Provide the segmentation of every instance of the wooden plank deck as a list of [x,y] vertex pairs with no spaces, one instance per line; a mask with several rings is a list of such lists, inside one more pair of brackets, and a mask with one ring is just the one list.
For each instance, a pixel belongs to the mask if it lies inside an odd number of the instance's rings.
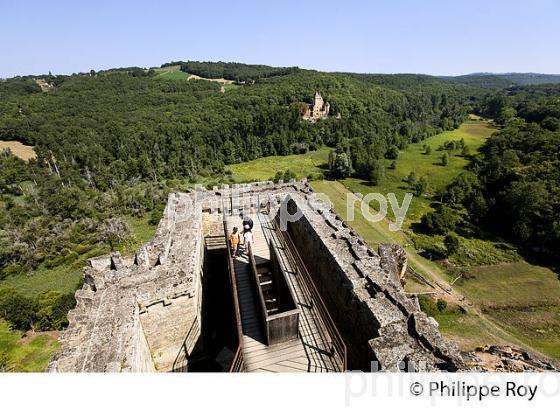
[[[237,285],[243,334],[243,352],[246,371],[285,372],[318,372],[335,371],[336,367],[332,361],[333,359],[327,352],[329,348],[329,342],[325,337],[326,332],[318,314],[313,307],[304,307],[310,304],[306,297],[306,290],[301,288],[300,283],[296,278],[288,278],[288,283],[294,293],[297,302],[301,310],[300,316],[299,331],[300,336],[296,339],[268,347],[264,342],[265,338],[258,310],[257,298],[254,293],[249,262],[246,256],[235,258],[234,263]],[[253,214],[249,216],[254,220],[253,235],[253,252],[257,265],[271,259],[268,241],[276,242],[278,237],[266,215]],[[229,216],[226,222],[230,230],[233,226],[242,227],[242,218]],[[293,271],[288,257],[283,257],[280,262],[287,271]]]
[[337,363],[335,357],[330,354],[332,343],[325,326],[318,311],[311,298],[310,293],[291,259],[290,251],[284,248],[282,242],[279,237],[280,233],[276,231],[272,223],[267,215],[258,214],[261,224],[261,229],[268,241],[274,245],[279,252],[280,256],[279,262],[284,270],[288,272],[287,277],[288,283],[294,294],[296,301],[301,311],[299,325],[299,332],[309,363],[309,371],[314,372],[332,372],[341,367],[341,363]]

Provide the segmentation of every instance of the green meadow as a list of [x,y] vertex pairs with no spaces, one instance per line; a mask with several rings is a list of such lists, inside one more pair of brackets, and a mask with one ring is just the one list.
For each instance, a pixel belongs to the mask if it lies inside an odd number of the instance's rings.
[[229,91],[234,90],[240,87],[241,87],[241,85],[233,83],[226,83],[228,84],[223,84],[222,86],[224,90],[225,91]]
[[326,165],[330,148],[324,147],[318,150],[299,155],[277,156],[264,157],[248,162],[230,165],[226,169],[231,171],[233,180],[238,183],[254,181],[271,180],[278,171],[284,172],[289,169],[296,174],[298,179],[310,177],[314,179],[317,178],[322,178],[324,171],[322,167]]
[[179,80],[188,80],[190,76],[191,75],[182,71],[161,71],[155,78],[157,79],[170,80],[174,81]]
[[[447,166],[441,165],[441,158],[445,150],[438,150],[446,141],[459,141],[463,139],[470,152],[475,153],[495,129],[487,121],[468,121],[455,130],[438,134],[419,143],[411,144],[404,150],[400,151],[395,170],[390,168],[391,160],[384,160],[385,170],[385,177],[378,186],[371,186],[368,181],[353,178],[349,178],[342,181],[345,186],[351,191],[360,193],[364,195],[370,192],[378,192],[386,195],[391,192],[395,194],[400,204],[407,192],[412,192],[406,180],[411,171],[415,173],[417,178],[424,176],[428,179],[428,187],[426,193],[419,197],[414,195],[404,224],[405,228],[420,220],[421,216],[430,210],[431,196],[450,183],[452,179],[462,172],[469,161],[468,157],[461,156],[461,150],[457,150],[449,154],[449,161]],[[424,146],[430,146],[431,154],[426,154]],[[389,217],[394,218],[391,212]]]
[[36,333],[31,331],[26,333],[19,331],[10,330],[9,326],[4,320],[0,320],[0,371],[29,372],[40,372],[44,371],[52,354],[58,350],[59,345],[57,340],[58,332],[40,332]]

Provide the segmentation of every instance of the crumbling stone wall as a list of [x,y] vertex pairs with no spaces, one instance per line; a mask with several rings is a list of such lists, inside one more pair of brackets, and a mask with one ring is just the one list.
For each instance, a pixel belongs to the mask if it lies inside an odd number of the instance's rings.
[[200,267],[202,263],[201,216],[200,207],[196,207],[188,194],[171,194],[163,217],[153,239],[141,248],[134,258],[124,258],[117,254],[90,259],[84,273],[84,287],[76,292],[77,307],[68,313],[69,326],[60,336],[61,350],[52,357],[47,371],[82,372],[116,372],[125,371],[170,370],[175,355],[180,351],[182,342],[194,319],[197,315],[197,295]]
[[288,211],[294,215],[298,209],[302,212],[302,217],[288,225],[288,230],[327,305],[335,322],[347,344],[350,368],[370,370],[371,361],[375,360],[380,370],[405,370],[425,371],[466,369],[455,347],[442,338],[433,322],[420,310],[417,301],[405,295],[400,282],[400,273],[407,263],[403,259],[403,251],[395,247],[383,247],[382,256],[376,253],[334,212],[319,205],[309,189],[306,196],[289,196]]
[[[302,210],[302,218],[289,224],[289,232],[312,276],[347,344],[351,368],[370,370],[370,360],[377,360],[382,370],[399,370],[399,364],[409,364],[408,370],[424,371],[465,369],[463,363],[454,346],[442,339],[433,321],[420,311],[417,300],[406,296],[400,283],[400,274],[406,265],[406,255],[402,249],[392,246],[381,248],[377,254],[332,211],[317,206],[318,200],[306,182],[275,183],[268,182],[218,188],[171,194],[154,238],[141,248],[132,259],[116,254],[90,259],[84,273],[84,287],[76,292],[77,307],[68,314],[69,325],[60,337],[61,349],[52,359],[48,371],[168,371],[172,369],[174,357],[180,357],[186,338],[197,339],[188,331],[200,329],[201,284],[204,249],[203,231],[220,232],[219,215],[206,219],[203,212],[225,212],[243,213],[245,208],[275,212],[283,201],[287,200],[290,208]],[[244,193],[242,198],[232,193]]]

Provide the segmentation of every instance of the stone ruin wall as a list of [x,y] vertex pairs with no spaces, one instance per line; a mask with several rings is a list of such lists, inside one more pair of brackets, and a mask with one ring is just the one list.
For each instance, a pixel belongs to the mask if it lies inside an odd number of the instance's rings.
[[292,215],[299,207],[304,217],[288,225],[288,230],[301,255],[348,347],[349,362],[353,368],[367,371],[371,370],[371,361],[376,360],[380,370],[398,371],[400,366],[407,365],[407,370],[422,371],[448,370],[453,371],[466,369],[456,347],[442,338],[437,329],[437,323],[421,312],[417,299],[406,296],[400,282],[401,275],[406,266],[406,255],[400,247],[392,245],[380,245],[380,253],[374,252],[334,211],[322,209],[317,202],[310,188],[305,198],[316,205],[311,209],[302,196],[294,196],[287,206]]
[[89,259],[84,272],[84,285],[76,294],[77,306],[68,314],[69,326],[60,336],[61,349],[51,359],[47,371],[56,372],[118,372],[163,371],[170,370],[183,342],[185,334],[198,314],[199,271],[202,264],[201,215],[200,209],[188,205],[189,194],[171,194],[162,219],[159,224],[154,238],[140,248],[135,257],[123,257],[118,253]]
[[[77,307],[68,314],[70,325],[61,335],[61,349],[51,360],[47,371],[170,371],[183,346],[186,334],[200,315],[202,269],[204,250],[203,230],[219,231],[220,227],[215,218],[205,218],[206,212],[220,212],[223,207],[239,212],[247,205],[260,208],[259,201],[271,200],[274,210],[289,194],[292,206],[303,210],[303,218],[289,226],[290,232],[324,299],[348,346],[350,364],[357,369],[369,370],[369,360],[378,360],[383,370],[397,370],[398,362],[415,362],[414,367],[407,370],[458,370],[466,369],[455,347],[441,338],[435,323],[420,311],[417,301],[406,296],[398,280],[405,262],[396,247],[382,248],[383,259],[375,252],[332,211],[321,212],[308,207],[305,201],[316,202],[316,198],[307,182],[291,182],[286,184],[269,182],[235,186],[233,191],[245,193],[243,200],[230,199],[231,191],[228,186],[195,192],[171,194],[154,238],[141,248],[134,257],[123,257],[117,254],[90,259],[84,273],[84,287],[76,292]],[[198,202],[191,202],[196,194]]]

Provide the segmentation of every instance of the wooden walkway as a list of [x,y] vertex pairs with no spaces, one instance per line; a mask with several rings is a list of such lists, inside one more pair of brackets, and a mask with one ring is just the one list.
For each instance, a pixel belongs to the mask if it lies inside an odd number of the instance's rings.
[[[253,252],[257,265],[270,261],[270,249],[268,245],[269,241],[275,245],[281,255],[280,265],[289,273],[288,283],[296,297],[296,301],[301,311],[299,325],[299,337],[291,341],[269,346],[264,343],[264,333],[257,308],[258,304],[251,279],[251,272],[248,258],[244,256],[235,258],[234,262],[243,334],[243,351],[245,366],[245,371],[276,372],[320,372],[335,371],[338,367],[333,361],[333,356],[329,354],[329,341],[323,324],[311,302],[306,299],[308,292],[302,287],[288,255],[283,254],[288,250],[279,247],[278,233],[274,230],[266,214],[253,214],[249,216],[254,220],[253,235]],[[229,230],[236,226],[241,229],[242,221],[240,217],[227,217],[227,225]]]

